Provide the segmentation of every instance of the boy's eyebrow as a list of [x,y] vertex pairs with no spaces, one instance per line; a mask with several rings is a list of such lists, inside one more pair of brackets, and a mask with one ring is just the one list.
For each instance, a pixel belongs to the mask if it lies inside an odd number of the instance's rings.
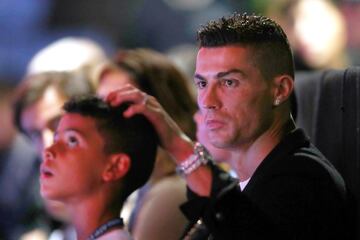
[[68,128],[63,131],[65,132],[74,132],[82,136],[86,136],[86,133],[78,129],[74,128]]
[[[86,133],[78,129],[74,128],[66,128],[68,129],[64,129],[64,130],[60,132],[64,133],[69,132],[74,132],[79,135],[85,138],[86,138]],[[59,132],[57,129],[54,134],[54,139],[59,133]]]

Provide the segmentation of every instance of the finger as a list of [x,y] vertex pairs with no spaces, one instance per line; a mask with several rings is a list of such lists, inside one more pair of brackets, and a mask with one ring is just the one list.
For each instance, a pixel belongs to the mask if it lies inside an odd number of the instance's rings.
[[105,96],[104,99],[106,102],[110,102],[115,99],[116,99],[116,98],[118,94],[122,94],[124,92],[130,91],[133,90],[137,89],[133,86],[129,84],[126,84],[122,87],[112,91]]
[[124,90],[118,91],[111,96],[109,96],[109,101],[108,101],[111,106],[118,106],[123,103],[126,102],[130,102],[134,104],[140,104],[145,103],[144,99],[146,98],[146,94],[136,89],[131,89],[129,90]]
[[149,96],[151,95],[144,94],[143,100],[138,104],[134,104],[130,105],[124,113],[125,118],[126,117],[130,117],[136,114],[141,114],[145,115],[151,122],[151,119],[155,116],[151,116],[155,114],[156,115],[159,111],[160,106],[153,96]]
[[123,115],[128,118],[133,116],[137,114],[144,114],[146,109],[145,110],[145,106],[141,104],[142,105],[138,104],[140,105],[131,105],[125,110],[127,111],[124,111]]

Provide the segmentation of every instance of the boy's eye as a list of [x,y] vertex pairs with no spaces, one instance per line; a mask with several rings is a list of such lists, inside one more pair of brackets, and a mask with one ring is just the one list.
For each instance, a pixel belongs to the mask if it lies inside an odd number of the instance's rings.
[[78,141],[76,137],[72,136],[69,136],[67,142],[68,146],[70,147],[74,147],[78,145]]

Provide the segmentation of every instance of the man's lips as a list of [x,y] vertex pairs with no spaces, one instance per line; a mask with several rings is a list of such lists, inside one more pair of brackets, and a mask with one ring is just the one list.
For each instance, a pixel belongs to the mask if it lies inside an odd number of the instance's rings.
[[217,120],[213,119],[208,119],[210,120],[206,120],[206,126],[208,130],[216,130],[224,126],[224,122],[222,121]]

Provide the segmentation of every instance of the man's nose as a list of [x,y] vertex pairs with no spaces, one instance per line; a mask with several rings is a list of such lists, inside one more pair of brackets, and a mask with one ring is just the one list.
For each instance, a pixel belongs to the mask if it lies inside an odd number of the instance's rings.
[[218,91],[215,84],[214,85],[210,85],[199,94],[198,99],[198,104],[201,110],[212,110],[219,109],[221,105],[221,103],[219,100]]

